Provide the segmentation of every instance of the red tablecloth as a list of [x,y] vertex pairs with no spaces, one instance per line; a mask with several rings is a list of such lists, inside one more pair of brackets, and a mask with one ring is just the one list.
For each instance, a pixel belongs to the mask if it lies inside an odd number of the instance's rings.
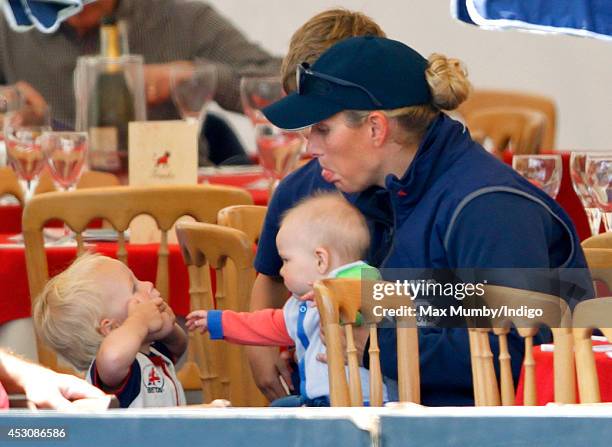
[[[569,168],[569,164],[571,152],[561,151],[559,152],[552,152],[561,154],[563,163],[563,170],[560,190],[556,200],[564,209],[573,221],[581,241],[591,236],[590,230],[587,218],[580,200],[573,189]],[[512,163],[512,153],[507,150],[504,154],[504,161],[511,165]]]
[[[0,252],[0,282],[2,289],[0,296],[0,324],[11,320],[30,316],[30,301],[24,251],[23,247],[1,247]],[[169,245],[169,303],[177,315],[185,316],[189,311],[189,283],[187,270],[183,262],[178,245]],[[158,244],[134,245],[128,244],[128,265],[139,279],[155,282],[157,265]],[[66,268],[75,257],[76,253],[76,247],[55,247],[47,249],[47,255],[49,270],[51,276]],[[117,244],[107,242],[95,243],[95,250],[103,254],[115,257]]]
[[[535,346],[534,351],[536,382],[537,405],[544,405],[554,400],[553,352],[543,352],[539,346]],[[612,358],[608,357],[605,353],[596,352],[595,357],[601,396],[603,402],[612,402]],[[523,405],[524,370],[522,370],[517,388],[516,401],[516,405]],[[578,389],[576,384],[576,396],[579,397]]]
[[201,176],[198,181],[202,181],[205,179],[212,184],[216,184],[234,186],[245,188],[252,196],[255,205],[260,205],[264,206],[268,204],[269,195],[267,187],[263,189],[259,188],[254,189],[248,186],[258,183],[265,178],[262,173],[245,173],[243,174],[216,174],[209,176]]
[[7,234],[15,234],[21,232],[21,220],[22,210],[21,206],[17,205],[5,205],[0,207],[0,233]]

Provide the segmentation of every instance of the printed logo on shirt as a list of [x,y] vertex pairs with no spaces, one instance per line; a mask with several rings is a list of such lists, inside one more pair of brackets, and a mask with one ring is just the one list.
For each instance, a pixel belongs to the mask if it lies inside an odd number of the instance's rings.
[[142,377],[144,385],[148,393],[162,393],[164,386],[164,379],[163,375],[158,372],[154,365],[148,365],[144,368]]

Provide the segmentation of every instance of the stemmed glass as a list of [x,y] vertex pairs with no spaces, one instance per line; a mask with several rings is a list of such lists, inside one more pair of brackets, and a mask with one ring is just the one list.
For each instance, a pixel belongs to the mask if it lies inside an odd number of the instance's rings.
[[272,103],[282,98],[284,94],[280,77],[242,77],[240,85],[241,98],[244,112],[250,119],[255,128],[255,133],[258,157],[265,174],[268,179],[270,192],[274,190],[281,179],[295,168],[302,150],[304,141],[301,133],[279,129],[272,124],[266,119],[261,110]]
[[52,178],[59,189],[66,191],[73,189],[82,173],[87,154],[88,146],[88,136],[86,132],[44,132],[41,138],[41,144]]
[[250,118],[254,126],[258,123],[269,123],[261,111],[265,107],[277,101],[283,97],[284,93],[280,77],[275,76],[269,77],[242,77],[240,84],[240,89],[242,105],[246,116]]
[[587,154],[586,163],[586,180],[587,184],[590,189],[592,198],[602,213],[605,228],[607,232],[612,230],[612,154],[598,155]]
[[591,190],[587,183],[586,174],[586,165],[587,153],[581,152],[572,152],[570,158],[570,172],[573,188],[580,200],[583,206],[588,219],[592,236],[599,234],[601,219],[601,212],[592,196]]
[[45,157],[40,142],[43,132],[51,131],[49,108],[38,109],[28,106],[24,106],[18,110],[7,114],[4,121],[4,132],[7,151],[7,159],[9,164],[15,172],[24,191],[24,199],[26,203],[32,197],[38,182],[40,174],[45,164]]
[[514,155],[512,165],[515,170],[529,181],[543,190],[550,196],[555,199],[560,189],[562,173],[562,162],[561,155],[555,154],[529,154],[527,155]]
[[259,123],[255,125],[255,131],[257,150],[259,162],[270,182],[269,187],[272,193],[282,178],[294,169],[299,159],[304,143],[303,138],[300,133],[283,130],[269,123]]
[[184,66],[172,67],[170,71],[170,85],[172,98],[183,119],[189,122],[198,122],[198,131],[200,131],[205,117],[208,103],[213,99],[216,87],[217,77],[215,67],[211,65],[201,64],[196,64],[191,66]]

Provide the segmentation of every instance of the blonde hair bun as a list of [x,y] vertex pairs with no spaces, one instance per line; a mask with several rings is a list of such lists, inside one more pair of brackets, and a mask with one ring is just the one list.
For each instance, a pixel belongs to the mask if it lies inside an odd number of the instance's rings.
[[464,65],[460,60],[447,57],[441,54],[433,53],[428,57],[428,67],[426,70],[426,79],[430,87],[432,95],[432,103],[436,108],[444,110],[452,110],[458,107],[469,95],[472,86],[467,78],[467,70]]

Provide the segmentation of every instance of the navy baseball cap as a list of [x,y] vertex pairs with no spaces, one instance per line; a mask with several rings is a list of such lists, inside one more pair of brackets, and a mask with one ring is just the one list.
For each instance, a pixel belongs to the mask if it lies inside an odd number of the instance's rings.
[[401,42],[380,37],[366,36],[345,39],[334,45],[321,55],[311,67],[304,62],[296,68],[297,92],[291,94],[263,109],[264,115],[276,126],[285,129],[301,129],[322,121],[344,110],[388,110],[411,106],[427,104],[431,102],[431,92],[425,77],[428,61],[416,51]]

